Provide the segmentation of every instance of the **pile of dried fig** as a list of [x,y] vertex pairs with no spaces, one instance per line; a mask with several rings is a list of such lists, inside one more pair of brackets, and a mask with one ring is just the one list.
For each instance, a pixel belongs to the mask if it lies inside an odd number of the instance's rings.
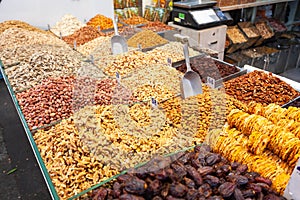
[[248,199],[285,199],[271,189],[272,182],[268,179],[261,177],[257,172],[249,172],[247,165],[240,164],[235,162],[231,163],[219,155],[210,151],[210,147],[206,145],[196,146],[192,152],[181,152],[167,158],[159,157],[155,158],[142,167],[131,170],[126,174],[119,176],[111,187],[102,187],[92,192],[90,199],[111,199],[132,200],[153,199],[157,200],[164,199],[170,200],[189,199],[212,199],[210,200],[233,199],[241,200]]

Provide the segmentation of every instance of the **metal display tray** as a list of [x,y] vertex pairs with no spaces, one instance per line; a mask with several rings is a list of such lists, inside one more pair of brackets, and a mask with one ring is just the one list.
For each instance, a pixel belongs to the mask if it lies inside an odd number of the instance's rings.
[[296,97],[296,98],[281,106],[281,107],[286,108],[288,108],[292,103],[296,102],[300,102],[300,96]]
[[[240,71],[233,74],[229,75],[217,80],[215,80],[215,88],[220,88],[222,86],[223,82],[225,82],[227,81],[243,75],[247,73],[247,70],[244,69],[239,67],[223,61],[216,58],[210,57],[213,61],[219,62],[226,65],[237,68]],[[184,61],[186,60],[182,60],[177,62],[172,63],[172,67],[177,68],[186,62]],[[199,55],[201,56],[195,56],[190,58],[191,62],[193,59],[202,58],[203,58],[203,55]]]

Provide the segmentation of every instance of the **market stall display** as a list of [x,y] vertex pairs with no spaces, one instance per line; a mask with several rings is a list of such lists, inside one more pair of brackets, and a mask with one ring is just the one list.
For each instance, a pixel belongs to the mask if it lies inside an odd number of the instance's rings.
[[[183,74],[171,65],[183,59],[183,44],[178,42],[170,42],[154,32],[166,28],[157,22],[149,23],[150,30],[139,30],[128,41],[132,46],[128,53],[117,55],[111,55],[110,39],[97,29],[109,28],[110,20],[98,14],[88,22],[91,26],[85,25],[68,35],[62,37],[66,42],[50,34],[41,33],[25,25],[20,29],[12,27],[0,34],[0,50],[4,76],[29,138],[33,137],[32,142],[41,163],[45,165],[42,172],[50,177],[49,184],[55,185],[51,192],[57,193],[59,198],[65,199],[83,195],[94,186],[103,184],[103,180],[109,180],[123,171],[145,162],[158,155],[165,155],[205,142],[207,138],[213,149],[231,161],[237,161],[244,164],[230,163],[219,155],[208,151],[207,146],[198,147],[192,152],[181,153],[182,157],[166,166],[169,179],[173,183],[167,184],[158,178],[161,174],[145,173],[137,173],[139,180],[131,175],[120,176],[133,178],[134,183],[141,184],[143,180],[149,187],[142,189],[141,195],[146,194],[149,188],[153,197],[162,193],[156,184],[166,185],[165,197],[169,195],[176,197],[194,197],[206,191],[205,196],[240,197],[262,198],[262,194],[273,199],[277,194],[271,188],[281,194],[290,176],[291,169],[299,157],[300,145],[298,119],[299,111],[292,107],[283,110],[280,106],[299,96],[298,92],[286,83],[270,74],[256,71],[239,77],[233,76],[242,70],[227,63],[205,56],[189,47],[190,57],[197,56],[192,66],[203,77],[203,82],[207,82],[207,76],[224,81],[225,88],[214,89],[203,84],[203,93],[184,100],[180,95],[180,80]],[[204,158],[205,170],[211,165],[215,170],[206,174],[202,171],[197,159],[192,159],[196,155]],[[136,195],[130,179],[125,185],[123,190]],[[185,174],[177,185],[176,170],[180,170],[183,164]],[[101,188],[92,193],[98,198],[110,189]],[[153,48],[145,52],[136,49],[140,43],[143,48]],[[75,29],[61,25],[67,34]],[[132,27],[124,27],[124,34],[130,33]],[[136,198],[128,194],[122,194],[124,198]],[[204,185],[198,178],[197,171],[202,176]],[[247,165],[250,170],[261,173],[247,172]],[[219,137],[209,137],[218,132]],[[153,176],[158,179],[152,180],[146,179]],[[72,48],[76,40],[76,51]],[[234,173],[239,177],[232,177],[230,173]],[[230,127],[224,126],[228,120]],[[231,76],[232,80],[222,79]],[[144,169],[147,165],[135,170]],[[152,164],[148,168],[156,166]]]

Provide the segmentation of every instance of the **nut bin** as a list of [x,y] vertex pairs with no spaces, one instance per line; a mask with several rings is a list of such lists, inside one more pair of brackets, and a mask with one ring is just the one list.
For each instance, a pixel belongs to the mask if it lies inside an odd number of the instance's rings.
[[267,21],[260,21],[255,23],[255,26],[258,30],[260,34],[261,38],[255,43],[255,46],[259,46],[260,45],[267,40],[273,37],[274,35],[274,33],[270,26],[268,25]]
[[230,44],[226,51],[228,53],[232,53],[243,47],[247,41],[247,39],[237,26],[231,26],[227,27],[227,34],[226,34],[228,39],[230,43]]
[[244,34],[247,38],[247,44],[246,42],[242,48],[242,49],[246,49],[250,47],[255,44],[260,37],[259,32],[254,25],[250,22],[239,22],[238,25],[238,27],[242,30]]
[[280,73],[282,66],[280,66],[278,65],[278,61],[280,53],[280,51],[274,48],[263,46],[264,47],[260,47],[256,48],[256,51],[264,56],[259,58],[254,58],[252,65],[259,68],[269,71],[273,73]]
[[225,61],[237,66],[239,66],[241,68],[246,64],[251,65],[252,61],[252,58],[249,57],[241,53],[241,51],[237,51],[239,52],[235,52],[231,54],[226,55]]
[[[245,70],[241,70],[235,66],[232,65],[223,61],[218,60],[218,59],[208,57],[201,55],[203,56],[196,56],[191,58],[190,61],[191,66],[194,71],[198,73],[202,81],[202,82],[207,83],[207,77],[209,77],[215,79],[215,87],[222,87],[223,82],[224,82],[231,79],[246,73],[246,71]],[[186,72],[186,67],[184,59],[183,61],[172,63],[172,66],[176,68],[178,70],[184,73]]]

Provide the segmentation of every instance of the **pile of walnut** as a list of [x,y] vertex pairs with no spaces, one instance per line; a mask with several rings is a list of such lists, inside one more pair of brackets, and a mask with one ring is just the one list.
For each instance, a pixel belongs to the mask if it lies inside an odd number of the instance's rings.
[[123,200],[127,199],[134,200],[153,199],[158,200],[165,199],[169,200],[182,199],[235,199],[239,200],[248,199],[284,199],[271,189],[272,182],[268,179],[263,178],[257,172],[249,172],[247,166],[236,162],[232,163],[222,157],[218,154],[210,152],[210,147],[206,145],[195,147],[194,151],[185,153],[181,152],[170,157],[159,157],[155,158],[145,165],[136,169],[130,170],[128,174],[122,175],[117,178],[112,187],[102,187],[92,192],[90,199],[119,199]]

